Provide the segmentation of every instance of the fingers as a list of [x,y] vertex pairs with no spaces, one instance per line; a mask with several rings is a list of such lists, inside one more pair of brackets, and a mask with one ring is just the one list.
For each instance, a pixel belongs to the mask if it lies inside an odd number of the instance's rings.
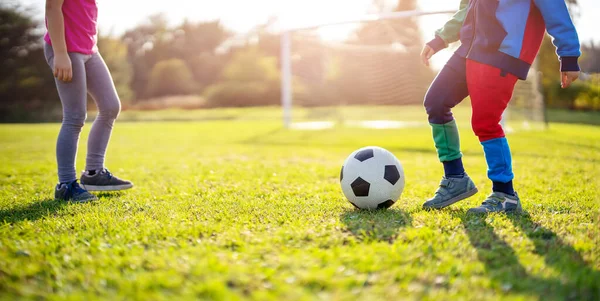
[[59,68],[58,67],[56,73],[55,77],[59,80],[62,81],[63,79],[63,70]]
[[53,73],[55,78],[57,78],[57,79],[65,82],[69,82],[71,81],[73,76],[72,69],[67,69],[55,68],[54,72]]
[[562,73],[561,83],[561,87],[564,88],[568,88],[570,86],[572,81],[570,77],[569,77],[567,73]]
[[435,53],[433,49],[429,47],[426,49],[428,50],[427,55],[427,59],[431,59],[431,58]]
[[572,72],[561,72],[561,87],[563,88],[567,88],[575,81],[580,77],[580,72],[576,72],[574,71]]
[[422,51],[420,56],[423,64],[426,66],[429,66],[429,63],[428,58],[429,60],[427,53],[427,48],[424,48]]
[[423,49],[421,53],[421,58],[422,62],[425,66],[429,66],[429,61],[435,52],[434,52],[432,48],[427,45],[423,48]]

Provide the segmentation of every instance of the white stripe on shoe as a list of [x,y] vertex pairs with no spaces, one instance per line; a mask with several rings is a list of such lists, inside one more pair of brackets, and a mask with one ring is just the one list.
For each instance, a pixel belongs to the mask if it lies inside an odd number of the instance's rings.
[[85,189],[89,191],[117,191],[129,189],[133,187],[133,184],[110,185],[96,186],[98,185],[89,185],[81,184],[81,186]]

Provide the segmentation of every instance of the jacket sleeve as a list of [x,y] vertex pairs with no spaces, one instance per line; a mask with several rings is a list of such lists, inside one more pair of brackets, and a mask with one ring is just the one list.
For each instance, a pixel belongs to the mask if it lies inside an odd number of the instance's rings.
[[579,71],[578,59],[581,54],[579,38],[569,14],[569,12],[564,0],[533,0],[540,11],[545,22],[547,31],[552,38],[553,43],[557,49],[557,54],[561,63],[561,71]]
[[427,44],[433,48],[436,52],[446,47],[450,44],[459,40],[459,34],[465,19],[468,7],[469,0],[461,0],[459,10],[453,15],[452,19],[445,23],[443,27],[435,31],[435,38]]

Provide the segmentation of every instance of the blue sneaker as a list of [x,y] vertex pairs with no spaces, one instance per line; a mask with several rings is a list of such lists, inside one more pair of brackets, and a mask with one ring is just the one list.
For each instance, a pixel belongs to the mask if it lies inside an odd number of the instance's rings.
[[67,184],[58,184],[55,189],[55,199],[59,200],[80,203],[84,203],[97,200],[98,198],[90,193],[84,189],[78,184],[76,180]]
[[423,209],[440,209],[448,206],[472,196],[478,192],[478,190],[473,182],[468,175],[465,174],[463,178],[450,178],[444,177],[440,183],[439,187],[432,198],[426,201],[423,205]]
[[478,207],[469,209],[467,213],[474,213],[481,214],[479,213],[498,212],[515,212],[519,213],[522,212],[522,208],[520,200],[517,194],[511,195],[505,193],[499,192],[494,192],[488,196],[488,198]]

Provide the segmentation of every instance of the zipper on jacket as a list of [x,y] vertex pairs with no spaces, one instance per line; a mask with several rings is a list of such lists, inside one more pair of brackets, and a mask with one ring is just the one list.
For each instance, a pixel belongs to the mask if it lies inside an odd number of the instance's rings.
[[477,7],[476,9],[477,1],[479,0],[473,0],[473,32],[472,37],[471,44],[466,55],[466,58],[468,58],[470,54],[474,44],[476,33],[476,17]]

